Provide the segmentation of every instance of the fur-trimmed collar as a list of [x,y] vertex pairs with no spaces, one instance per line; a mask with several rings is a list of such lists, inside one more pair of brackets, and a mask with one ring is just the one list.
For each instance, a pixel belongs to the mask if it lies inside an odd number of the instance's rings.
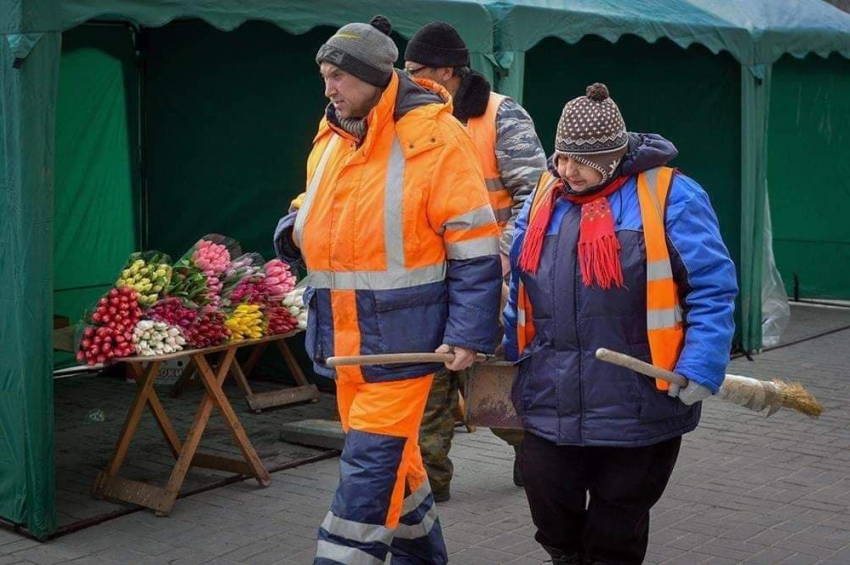
[[480,116],[485,113],[488,104],[491,87],[484,75],[477,71],[472,70],[462,81],[453,99],[453,116],[465,124],[471,118]]

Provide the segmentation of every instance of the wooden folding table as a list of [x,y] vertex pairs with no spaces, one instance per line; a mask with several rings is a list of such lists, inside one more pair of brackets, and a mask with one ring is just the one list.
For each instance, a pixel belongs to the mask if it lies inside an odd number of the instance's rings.
[[[319,398],[319,392],[316,386],[309,383],[285,340],[275,336],[250,341],[251,351],[242,367],[237,359],[233,360],[230,370],[242,392],[250,409],[257,414],[265,410],[311,401],[316,402]],[[254,392],[248,380],[260,358],[271,344],[277,347],[291,375],[296,382],[296,386],[272,391]],[[190,360],[169,392],[170,396],[175,398],[180,396],[184,390],[201,384],[196,377],[196,372],[193,362]],[[287,338],[298,333],[294,332],[281,337]]]
[[[227,375],[232,373],[238,382],[245,378],[234,359],[238,348],[281,342],[288,336],[271,336],[265,338],[230,343],[202,349],[190,349],[176,353],[152,357],[137,356],[115,360],[128,364],[136,381],[137,389],[110,463],[97,477],[93,488],[94,496],[112,498],[154,509],[159,516],[169,515],[188,470],[193,466],[220,470],[253,476],[262,487],[270,484],[270,476],[259,457],[222,388]],[[156,421],[176,461],[165,489],[118,476],[146,405],[150,407]],[[163,361],[188,357],[205,390],[193,421],[184,442],[178,437],[153,386]],[[198,448],[213,409],[218,408],[242,455],[242,460],[199,453]],[[216,361],[210,361],[211,354],[218,357]]]

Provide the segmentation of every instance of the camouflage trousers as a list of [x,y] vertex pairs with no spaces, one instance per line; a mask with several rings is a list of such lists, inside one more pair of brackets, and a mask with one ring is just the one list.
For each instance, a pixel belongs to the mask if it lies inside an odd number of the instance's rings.
[[[457,372],[442,370],[435,374],[420,429],[420,448],[432,490],[436,495],[448,493],[453,473],[453,464],[449,456],[455,425],[458,403],[458,391],[463,389],[467,376],[467,371]],[[492,428],[492,432],[510,445],[516,447],[522,442],[523,430]]]

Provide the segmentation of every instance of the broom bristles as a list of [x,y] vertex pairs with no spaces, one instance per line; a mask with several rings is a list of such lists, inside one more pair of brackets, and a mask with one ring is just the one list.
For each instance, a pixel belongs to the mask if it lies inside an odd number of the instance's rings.
[[803,385],[798,382],[793,382],[789,383],[778,379],[772,379],[771,381],[778,389],[782,399],[782,406],[790,408],[808,416],[815,418],[819,417],[823,411],[823,406]]

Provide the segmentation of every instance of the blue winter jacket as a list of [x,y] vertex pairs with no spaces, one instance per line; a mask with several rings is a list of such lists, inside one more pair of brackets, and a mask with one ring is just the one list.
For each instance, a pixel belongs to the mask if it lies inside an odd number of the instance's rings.
[[[545,237],[539,270],[533,277],[516,267],[528,222],[529,198],[517,221],[511,256],[512,267],[510,297],[504,313],[506,333],[504,348],[506,358],[519,364],[512,392],[513,401],[527,431],[561,445],[634,447],[654,444],[693,430],[699,422],[701,402],[689,407],[657,390],[652,379],[595,359],[594,352],[601,346],[650,362],[646,317],[646,261],[640,207],[636,187],[637,173],[665,164],[678,154],[673,144],[657,135],[631,134],[629,149],[621,165],[622,174],[633,176],[622,188],[609,197],[619,243],[625,287],[607,290],[583,285],[576,257],[581,207],[559,198]],[[733,313],[737,287],[735,269],[720,235],[718,221],[704,190],[694,180],[677,172],[670,188],[665,223],[674,279],[678,285],[685,322],[685,343],[675,371],[715,392],[723,382],[734,330]],[[532,305],[536,336],[523,352],[516,349],[516,304],[519,278],[525,286]]]

